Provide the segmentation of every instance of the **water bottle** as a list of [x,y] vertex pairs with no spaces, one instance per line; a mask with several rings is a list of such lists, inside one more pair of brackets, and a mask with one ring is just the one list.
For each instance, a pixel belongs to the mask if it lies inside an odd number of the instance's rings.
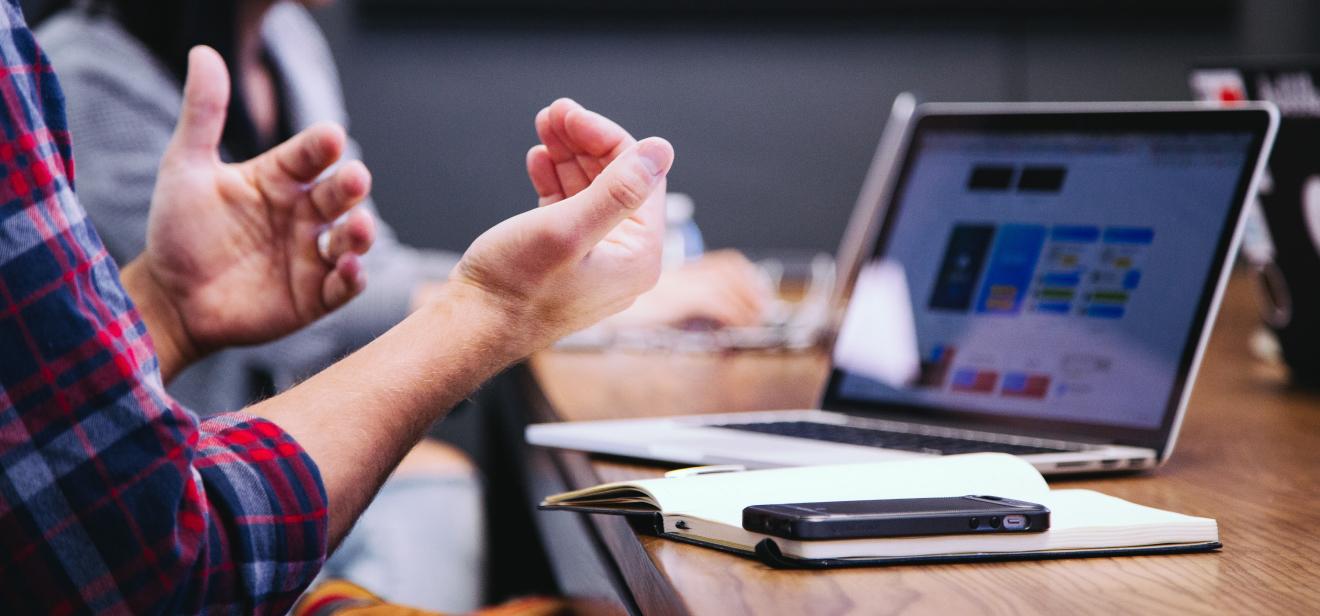
[[694,201],[686,194],[670,192],[666,198],[666,231],[663,248],[662,261],[664,269],[673,269],[688,261],[700,257],[704,252],[704,241],[700,230],[693,219]]

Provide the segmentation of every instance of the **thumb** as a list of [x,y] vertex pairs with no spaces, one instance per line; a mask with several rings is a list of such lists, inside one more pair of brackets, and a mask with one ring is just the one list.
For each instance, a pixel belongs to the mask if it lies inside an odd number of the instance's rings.
[[658,213],[641,211],[656,187],[660,185],[672,164],[675,155],[671,144],[662,138],[651,137],[634,144],[614,159],[588,187],[578,194],[551,207],[561,208],[557,216],[565,216],[581,246],[588,249],[596,244],[621,222],[631,216],[641,214],[646,224],[663,221],[663,212]]
[[169,149],[169,154],[192,156],[215,156],[222,136],[230,93],[230,80],[224,61],[215,50],[205,46],[195,46],[188,54],[188,66],[180,115]]

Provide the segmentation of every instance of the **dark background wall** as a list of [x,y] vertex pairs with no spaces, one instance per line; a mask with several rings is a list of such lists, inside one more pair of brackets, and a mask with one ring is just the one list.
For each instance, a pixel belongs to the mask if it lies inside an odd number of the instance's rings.
[[1320,51],[1320,9],[1305,0],[1255,0],[1106,8],[1107,2],[1066,13],[1044,13],[1032,7],[995,12],[970,8],[918,9],[908,5],[856,15],[601,14],[588,11],[563,18],[548,12],[392,11],[344,2],[318,12],[341,66],[355,134],[375,172],[377,203],[408,242],[461,250],[480,231],[532,203],[523,168],[524,151],[534,143],[532,115],[557,96],[571,96],[619,121],[639,136],[657,134],[672,140],[678,153],[670,189],[690,193],[697,203],[697,220],[711,245],[755,249],[833,250],[842,232],[893,96],[906,88],[932,100],[1118,100],[1187,98],[1186,69],[1199,58],[1248,54],[1295,54]]
[[[356,136],[376,177],[375,194],[383,214],[409,243],[460,250],[485,228],[533,204],[523,165],[524,154],[535,138],[531,121],[537,110],[558,96],[571,96],[617,120],[638,135],[663,135],[674,143],[678,155],[670,189],[692,194],[709,245],[757,250],[833,250],[839,240],[893,95],[908,89],[930,100],[1122,100],[1187,98],[1187,67],[1205,57],[1320,53],[1320,4],[1306,0],[993,1],[753,2],[675,2],[642,13],[623,2],[499,0],[342,0],[317,12],[338,60]],[[810,8],[841,4],[867,7],[847,14]],[[589,7],[567,14],[556,8],[565,2]]]

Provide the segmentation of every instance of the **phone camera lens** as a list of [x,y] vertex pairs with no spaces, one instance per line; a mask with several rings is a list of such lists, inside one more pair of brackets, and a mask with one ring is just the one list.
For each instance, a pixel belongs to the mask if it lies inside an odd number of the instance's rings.
[[992,516],[990,519],[990,527],[998,529],[1001,525],[1001,518],[998,516]]

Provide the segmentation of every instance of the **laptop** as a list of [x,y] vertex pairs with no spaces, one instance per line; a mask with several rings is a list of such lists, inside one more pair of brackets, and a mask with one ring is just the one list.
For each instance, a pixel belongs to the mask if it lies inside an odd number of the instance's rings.
[[1204,62],[1190,73],[1191,89],[1198,100],[1219,102],[1231,106],[1245,100],[1267,100],[1280,107],[1281,123],[1257,203],[1249,207],[1243,242],[1243,253],[1257,279],[1262,319],[1275,332],[1282,357],[1290,367],[1293,383],[1320,388],[1320,286],[1315,284],[1315,273],[1320,270],[1320,85],[1320,57],[1305,58],[1216,60]]
[[832,348],[832,372],[817,409],[532,425],[525,434],[532,444],[685,464],[735,464],[758,467],[843,463],[988,451],[1019,455],[1046,474],[1148,469],[1169,459],[1240,236],[1245,205],[1252,197],[1279,121],[1270,103],[1247,103],[1231,109],[1196,103],[1134,104],[919,104],[898,140],[887,134],[857,208],[872,210],[867,239],[853,244],[862,256],[849,282],[847,306]]

